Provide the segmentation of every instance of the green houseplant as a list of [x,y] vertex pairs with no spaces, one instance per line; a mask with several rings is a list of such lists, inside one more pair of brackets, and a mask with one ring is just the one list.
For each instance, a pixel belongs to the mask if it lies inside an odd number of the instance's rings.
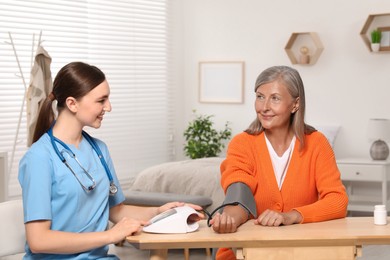
[[371,31],[371,47],[372,51],[376,52],[379,51],[380,47],[381,35],[382,37],[381,33],[382,32],[377,29],[373,29],[375,30]]
[[222,150],[225,146],[224,140],[228,140],[231,136],[231,129],[228,122],[226,122],[224,130],[217,131],[213,126],[213,122],[211,119],[214,115],[197,115],[194,110],[195,118],[193,121],[189,122],[188,127],[184,130],[184,135],[186,142],[184,149],[185,155],[193,159],[209,157],[216,157]]

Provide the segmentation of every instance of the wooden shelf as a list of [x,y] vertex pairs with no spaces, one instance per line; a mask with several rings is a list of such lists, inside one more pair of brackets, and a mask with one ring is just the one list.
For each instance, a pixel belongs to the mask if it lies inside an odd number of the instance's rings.
[[[369,50],[371,52],[372,52],[371,45],[371,38],[370,34],[372,30],[377,29],[383,32],[387,31],[390,35],[390,13],[383,13],[381,14],[373,14],[369,15],[360,33],[361,36],[365,44]],[[390,51],[390,37],[386,37],[386,38],[389,42],[385,46],[381,46],[379,52]],[[383,37],[382,36],[382,42],[385,38]]]
[[[318,36],[315,32],[296,32],[291,35],[285,47],[285,50],[292,64],[311,65],[316,63],[324,48]],[[305,47],[308,49],[309,61],[307,62],[301,62],[301,47]]]

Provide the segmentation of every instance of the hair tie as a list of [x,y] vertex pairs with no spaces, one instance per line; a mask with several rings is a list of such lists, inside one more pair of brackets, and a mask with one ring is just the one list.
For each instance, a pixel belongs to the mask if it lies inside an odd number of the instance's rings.
[[53,92],[51,92],[48,96],[48,98],[52,101],[54,101],[56,98]]

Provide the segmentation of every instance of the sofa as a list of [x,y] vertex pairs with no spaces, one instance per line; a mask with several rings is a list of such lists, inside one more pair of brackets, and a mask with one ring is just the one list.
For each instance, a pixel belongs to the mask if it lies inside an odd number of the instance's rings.
[[[187,201],[195,203],[201,199],[199,204],[204,204],[209,212],[221,205],[224,199],[224,194],[220,184],[220,165],[224,158],[216,157],[194,159],[164,163],[147,168],[138,174],[129,190],[124,191],[128,204],[135,204],[130,200],[139,195],[139,199],[146,199],[142,195],[148,196],[147,200],[151,201],[149,197],[154,196],[156,200],[167,199],[169,201],[176,200],[189,199]],[[211,203],[207,203],[207,198],[211,199]]]

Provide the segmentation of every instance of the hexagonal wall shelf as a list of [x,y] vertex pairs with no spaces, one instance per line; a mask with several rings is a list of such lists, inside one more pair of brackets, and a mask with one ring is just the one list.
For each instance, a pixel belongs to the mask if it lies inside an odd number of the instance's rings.
[[297,33],[292,33],[289,40],[285,46],[285,50],[292,64],[312,65],[316,63],[324,48],[318,36],[315,32],[299,32]]
[[377,29],[382,32],[382,36],[381,45],[379,51],[390,51],[390,13],[385,13],[381,14],[373,14],[369,15],[360,33],[361,36],[365,44],[369,50],[370,51],[372,51],[371,46],[371,38],[370,34],[372,30]]

